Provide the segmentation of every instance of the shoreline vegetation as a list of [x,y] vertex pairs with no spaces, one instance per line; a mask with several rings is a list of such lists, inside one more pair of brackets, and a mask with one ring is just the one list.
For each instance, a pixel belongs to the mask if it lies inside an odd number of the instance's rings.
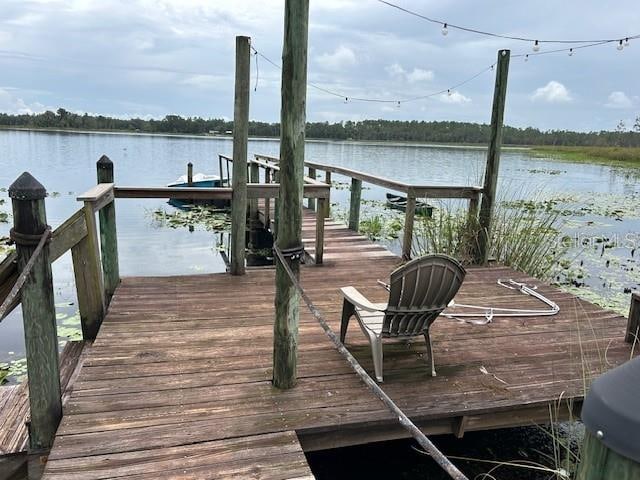
[[[640,166],[640,147],[628,146],[565,146],[504,144],[503,149],[508,150],[528,150],[536,157],[554,158],[579,163],[615,163],[627,166]],[[209,139],[225,139],[232,140],[232,134],[198,134],[163,132],[146,132],[116,129],[91,129],[68,127],[37,127],[0,125],[0,131],[56,132],[60,133],[149,136]],[[486,144],[480,143],[453,143],[429,141],[375,140],[363,140],[307,137],[307,142],[344,142],[369,145],[403,146],[486,149]],[[271,136],[249,135],[252,140],[278,141],[278,137]]]

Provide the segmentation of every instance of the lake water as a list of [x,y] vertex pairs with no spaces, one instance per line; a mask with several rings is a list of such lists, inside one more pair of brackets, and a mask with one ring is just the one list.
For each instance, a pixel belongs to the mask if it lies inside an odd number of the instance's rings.
[[[585,295],[597,295],[601,300],[624,310],[630,295],[623,290],[637,287],[640,280],[634,257],[640,223],[637,210],[639,169],[597,164],[578,164],[547,158],[537,158],[525,150],[504,150],[502,156],[499,181],[500,197],[511,200],[523,198],[559,199],[571,206],[563,227],[570,237],[579,237],[571,253],[571,277]],[[29,171],[46,187],[49,194],[46,205],[49,224],[55,227],[80,207],[75,197],[95,184],[95,161],[105,153],[114,161],[116,182],[120,185],[163,186],[184,174],[187,162],[193,162],[195,172],[218,173],[217,154],[232,154],[231,138],[175,137],[161,136],[0,131],[0,202],[0,212],[10,212],[10,203],[5,189],[24,171]],[[165,275],[222,272],[225,267],[218,248],[226,239],[203,228],[169,228],[156,222],[150,212],[161,208],[169,212],[173,209],[162,200],[122,200],[116,202],[121,275]],[[483,149],[399,144],[367,144],[351,142],[323,142],[309,141],[306,148],[307,160],[340,165],[415,184],[452,185],[480,184],[486,155]],[[54,264],[54,280],[61,339],[78,337],[74,282],[70,257],[69,253]],[[25,356],[20,309],[16,309],[0,326],[0,362],[14,361]],[[250,140],[249,153],[278,154],[278,142],[271,140]],[[332,202],[337,202],[336,214],[348,201],[349,189],[332,189]],[[385,189],[369,186],[363,193],[363,199],[382,201],[385,196]],[[0,237],[8,234],[11,218],[7,223],[0,223]],[[397,241],[388,240],[389,247],[397,251]],[[347,182],[336,175],[334,181]]]

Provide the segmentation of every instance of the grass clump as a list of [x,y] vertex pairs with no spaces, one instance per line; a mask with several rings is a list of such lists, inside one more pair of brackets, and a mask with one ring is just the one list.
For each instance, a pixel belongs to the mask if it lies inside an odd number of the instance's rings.
[[[556,209],[531,209],[524,205],[510,201],[498,202],[493,214],[492,229],[489,245],[489,256],[498,262],[541,279],[549,278],[553,269],[568,249],[561,230],[562,214]],[[473,263],[474,257],[481,228],[476,218],[463,209],[452,209],[444,206],[435,210],[433,217],[421,217],[417,219],[413,249],[416,256],[435,253],[444,253],[468,264]]]

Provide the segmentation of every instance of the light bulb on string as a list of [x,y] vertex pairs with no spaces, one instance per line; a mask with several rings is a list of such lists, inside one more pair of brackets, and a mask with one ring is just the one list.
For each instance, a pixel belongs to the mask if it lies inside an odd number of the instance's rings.
[[524,61],[527,62],[528,62],[529,58],[529,56],[527,53],[524,58]]
[[401,106],[401,102],[399,101],[397,101],[397,107],[399,110]]
[[630,45],[629,38],[625,38],[624,45],[623,43],[624,47],[629,47]]
[[443,36],[447,36],[448,32],[448,27],[447,23],[444,23],[441,31]]
[[534,43],[533,50],[534,52],[538,52],[540,49],[539,41],[537,40],[536,39]]
[[571,49],[570,47],[568,55],[571,56],[575,55],[574,54],[574,51],[572,47]]
[[620,40],[618,46],[617,45],[617,50],[621,51],[621,49],[622,51],[624,47],[623,43],[623,40]]
[[447,90],[447,95],[450,96],[452,95],[452,93],[450,89]]
[[349,101],[348,97],[345,97],[344,102],[346,105]]

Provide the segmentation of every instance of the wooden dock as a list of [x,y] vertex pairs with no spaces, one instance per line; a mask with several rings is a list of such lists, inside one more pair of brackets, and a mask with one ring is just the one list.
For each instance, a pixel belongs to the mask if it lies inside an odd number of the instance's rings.
[[[337,353],[303,303],[300,307],[298,386],[288,391],[276,391],[271,385],[274,308],[274,270],[258,268],[238,278],[223,274],[171,277],[124,277],[114,296],[95,343],[88,350],[69,399],[45,471],[45,479],[170,478],[250,478],[291,479],[314,478],[303,452],[403,437],[407,435]],[[432,330],[438,376],[433,379],[423,358],[426,348],[421,337],[410,342],[390,340],[385,349],[385,391],[426,433],[463,435],[467,431],[550,422],[550,404],[562,418],[577,414],[588,379],[629,359],[632,345],[624,342],[626,319],[506,267],[471,267],[456,301],[497,306],[540,307],[537,301],[496,285],[497,278],[511,278],[537,284],[540,291],[561,306],[560,314],[550,317],[499,318],[482,327],[440,317]],[[338,288],[353,284],[371,298],[384,302],[388,293],[376,285],[376,279],[386,279],[401,259],[345,227],[327,219],[325,229],[324,265],[302,267],[301,282],[313,301],[337,332],[342,303]],[[369,346],[353,321],[345,343],[368,371],[373,370]],[[315,214],[305,210],[303,237],[311,245],[315,231]]]

